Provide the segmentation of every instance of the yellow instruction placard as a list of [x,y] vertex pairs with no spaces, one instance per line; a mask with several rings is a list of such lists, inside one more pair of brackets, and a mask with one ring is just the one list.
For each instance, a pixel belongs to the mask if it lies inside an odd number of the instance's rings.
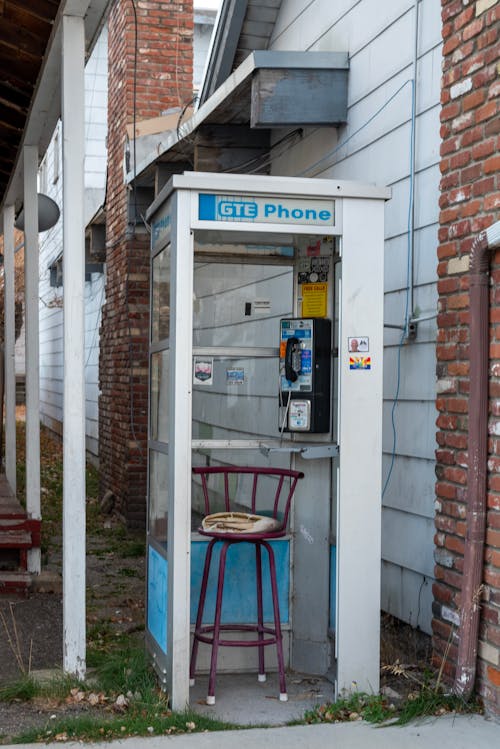
[[311,317],[326,317],[327,313],[327,303],[328,283],[311,283],[309,284],[302,284],[301,288],[302,296],[302,317],[306,318]]

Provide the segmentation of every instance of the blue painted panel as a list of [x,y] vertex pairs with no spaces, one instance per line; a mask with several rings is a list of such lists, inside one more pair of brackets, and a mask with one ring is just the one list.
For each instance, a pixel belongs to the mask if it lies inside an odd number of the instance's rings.
[[[230,547],[227,555],[226,564],[222,617],[223,623],[253,623],[257,621],[255,561],[255,552],[253,544],[239,543]],[[271,541],[275,556],[281,623],[289,622],[289,586],[290,582],[289,559],[289,541]],[[205,556],[208,541],[192,541],[191,572],[191,622],[195,623]],[[220,554],[220,544],[216,544],[213,554],[206,598],[204,623],[212,623],[214,616],[217,579]],[[264,621],[273,622],[273,611],[269,572],[268,553],[263,549],[262,560]]]
[[148,589],[147,612],[147,628],[165,654],[167,650],[167,560],[162,557],[155,549],[149,546],[148,555]]
[[[255,560],[255,550],[253,544],[242,543],[231,546],[227,554],[223,602],[222,623],[255,623],[257,619]],[[150,546],[148,552],[148,579],[147,628],[163,651],[167,653],[167,578],[168,564],[166,559]],[[289,552],[289,540],[271,542],[275,557],[280,617],[283,624],[289,622],[289,589],[290,585]],[[191,623],[195,623],[206,551],[209,541],[192,541],[191,548],[191,596],[190,615]],[[218,566],[220,555],[220,545],[217,545],[213,554],[205,607],[204,623],[211,623],[214,618]],[[273,622],[273,611],[267,551],[263,550],[262,558],[264,622]]]
[[329,626],[332,631],[335,631],[336,615],[336,564],[337,560],[336,555],[336,546],[331,544],[330,549],[330,596],[329,619]]

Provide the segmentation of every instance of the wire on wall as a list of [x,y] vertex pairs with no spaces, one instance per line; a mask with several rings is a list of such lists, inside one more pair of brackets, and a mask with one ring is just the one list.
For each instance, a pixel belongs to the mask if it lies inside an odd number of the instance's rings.
[[[407,79],[391,96],[385,103],[371,115],[367,121],[362,124],[359,128],[317,161],[294,176],[301,177],[305,176],[312,177],[317,175],[334,164],[324,162],[329,161],[333,156],[380,115],[386,108],[399,94],[408,84],[413,84],[413,79]],[[314,172],[317,167],[322,167]]]
[[401,352],[408,335],[408,327],[410,316],[410,307],[411,287],[410,283],[412,268],[413,219],[414,193],[414,167],[415,161],[414,157],[416,116],[415,99],[415,82],[412,78],[411,82],[412,90],[411,103],[410,164],[410,181],[407,224],[407,271],[406,284],[405,307],[403,327],[397,350],[397,380],[396,391],[393,401],[391,411],[392,445],[390,464],[387,476],[385,480],[382,492],[382,499],[384,497],[392,475],[395,461],[397,442],[397,432],[395,420],[396,409],[399,401],[401,378]]
[[393,472],[397,445],[397,432],[395,419],[397,406],[399,401],[401,381],[401,351],[408,334],[408,327],[412,312],[410,305],[412,294],[413,232],[414,202],[415,150],[416,107],[415,96],[415,77],[406,80],[363,124],[331,150],[307,168],[295,175],[299,177],[304,176],[313,177],[333,166],[332,157],[379,116],[394,99],[410,84],[411,90],[410,164],[410,181],[407,224],[407,258],[405,308],[402,330],[397,349],[396,378],[396,391],[393,399],[391,411],[392,445],[389,469],[384,484],[382,492],[382,499],[385,495]]

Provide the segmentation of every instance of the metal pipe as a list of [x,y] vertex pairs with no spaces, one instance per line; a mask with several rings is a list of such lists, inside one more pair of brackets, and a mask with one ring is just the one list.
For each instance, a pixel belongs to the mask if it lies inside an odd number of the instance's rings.
[[408,247],[408,301],[406,309],[406,316],[404,329],[407,337],[409,325],[414,313],[414,289],[415,285],[414,270],[415,238],[415,228],[414,224],[415,214],[415,202],[414,198],[415,188],[416,144],[416,116],[417,94],[418,48],[419,26],[419,0],[415,0],[414,5],[415,21],[414,26],[413,69],[413,78],[411,108],[411,132],[410,155],[410,195],[408,221],[409,244]]
[[467,699],[473,691],[476,674],[480,605],[486,520],[486,494],[488,419],[489,283],[489,264],[492,249],[500,246],[500,220],[478,235],[473,243],[470,258],[470,327],[469,331],[470,347],[470,388],[468,414],[468,479],[466,521],[466,533],[462,584],[458,650],[454,692]]

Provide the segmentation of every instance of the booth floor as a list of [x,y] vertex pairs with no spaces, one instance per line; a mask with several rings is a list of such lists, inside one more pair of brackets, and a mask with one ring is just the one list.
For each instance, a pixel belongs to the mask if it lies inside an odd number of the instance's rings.
[[190,706],[194,711],[229,722],[243,726],[268,725],[281,725],[297,719],[303,719],[305,712],[320,704],[332,701],[334,696],[334,688],[332,683],[321,677],[294,673],[287,673],[288,702],[279,701],[279,691],[278,674],[268,673],[266,682],[258,683],[257,674],[221,674],[217,675],[215,695],[217,703],[213,706],[207,706],[205,701],[208,682],[208,675],[197,676],[195,684],[190,690]]

